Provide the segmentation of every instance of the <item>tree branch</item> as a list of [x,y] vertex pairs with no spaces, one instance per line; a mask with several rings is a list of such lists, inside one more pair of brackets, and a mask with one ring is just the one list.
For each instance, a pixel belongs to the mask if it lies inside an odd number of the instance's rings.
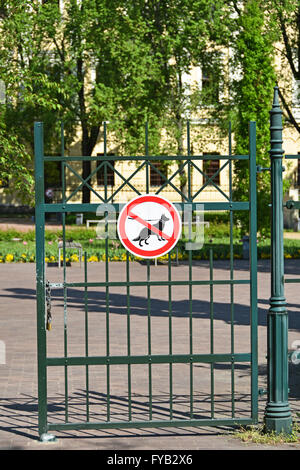
[[235,0],[233,0],[233,6],[238,15],[241,16],[241,11],[239,7],[238,6],[238,2]]
[[294,126],[298,133],[300,133],[300,126],[295,119],[291,111],[289,106],[286,101],[279,87],[278,89],[280,98],[284,108],[288,116],[288,121]]
[[56,39],[57,38],[53,37],[53,41],[62,62],[63,63],[65,62],[65,58],[64,55],[63,50],[60,49]]
[[99,125],[94,125],[93,127],[92,125],[90,132],[88,146],[89,144],[89,154],[92,154],[94,148],[97,142],[98,137],[99,133],[100,127]]
[[292,71],[293,76],[297,79],[299,79],[299,74],[296,69],[293,59],[292,49],[289,40],[287,32],[285,25],[284,20],[280,11],[277,11],[282,35],[285,46],[286,52],[286,56]]

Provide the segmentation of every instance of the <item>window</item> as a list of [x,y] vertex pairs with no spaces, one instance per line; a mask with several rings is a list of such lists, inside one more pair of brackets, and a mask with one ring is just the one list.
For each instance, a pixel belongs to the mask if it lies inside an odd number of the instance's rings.
[[297,161],[297,185],[300,186],[300,153],[298,152],[299,157]]
[[218,101],[219,97],[219,86],[212,71],[207,68],[208,67],[203,67],[202,70],[202,74],[201,87],[203,96],[203,100],[206,104],[211,105],[209,104],[214,104]]
[[[206,176],[206,178],[204,175],[204,184],[207,180],[207,179],[211,178],[213,179],[209,183],[210,186],[213,182],[214,183],[219,186],[220,182],[220,174],[217,175],[213,178],[212,178],[214,174],[219,170],[220,166],[220,160],[204,160],[203,163],[203,170]],[[219,155],[219,153],[215,152],[212,152],[208,153],[204,153],[204,155]]]
[[[97,172],[97,185],[100,186],[104,186],[105,184],[105,165],[103,165]],[[113,169],[108,166],[107,167],[107,186],[114,186],[115,184],[115,173]],[[116,161],[111,160],[110,159],[110,163],[114,168],[115,162]],[[104,153],[97,153],[97,157],[98,156],[104,157]],[[99,159],[99,160],[97,164],[98,166],[103,159]],[[113,154],[109,154],[110,156],[115,155]]]
[[[160,186],[164,184],[165,183],[165,179],[160,174],[156,172],[154,168],[150,167],[150,185],[153,186]],[[160,161],[158,162],[152,162],[153,167],[158,168],[156,169],[166,177],[167,177],[167,168]]]

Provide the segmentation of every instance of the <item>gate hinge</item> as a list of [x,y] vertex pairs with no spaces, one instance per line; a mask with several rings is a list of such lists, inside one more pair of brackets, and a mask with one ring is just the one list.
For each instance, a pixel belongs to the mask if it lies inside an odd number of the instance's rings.
[[292,209],[295,205],[295,201],[291,200],[289,200],[284,204],[284,208],[285,207],[288,209]]
[[267,393],[267,389],[260,388],[259,390],[258,388],[258,395],[261,396],[266,395]]
[[260,173],[264,171],[269,171],[272,169],[269,167],[261,167],[259,164],[257,167],[257,173]]
[[300,363],[300,351],[298,348],[297,350],[293,350],[288,352],[288,357],[289,361],[290,361],[294,364],[299,365]]

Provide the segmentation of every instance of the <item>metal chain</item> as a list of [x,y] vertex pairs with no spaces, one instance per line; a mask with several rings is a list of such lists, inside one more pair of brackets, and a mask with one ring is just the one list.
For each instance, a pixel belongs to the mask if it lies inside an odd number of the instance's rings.
[[46,327],[48,331],[50,331],[52,326],[51,324],[52,322],[51,303],[51,291],[50,282],[48,281],[46,281],[46,300],[47,314],[47,318]]

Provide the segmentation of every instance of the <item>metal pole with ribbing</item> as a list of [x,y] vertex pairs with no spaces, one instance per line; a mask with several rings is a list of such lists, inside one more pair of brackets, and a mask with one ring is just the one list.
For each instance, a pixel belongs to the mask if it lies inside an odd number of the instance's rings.
[[267,325],[268,331],[268,356],[268,398],[265,413],[265,428],[267,432],[284,433],[290,434],[292,427],[292,421],[291,412],[288,400],[288,316],[284,291],[284,258],[283,235],[283,201],[282,160],[284,152],[282,148],[282,112],[279,105],[278,86],[274,90],[273,106],[270,112],[270,138],[271,148],[270,152],[271,164],[271,205],[272,209],[271,222],[271,294]]

